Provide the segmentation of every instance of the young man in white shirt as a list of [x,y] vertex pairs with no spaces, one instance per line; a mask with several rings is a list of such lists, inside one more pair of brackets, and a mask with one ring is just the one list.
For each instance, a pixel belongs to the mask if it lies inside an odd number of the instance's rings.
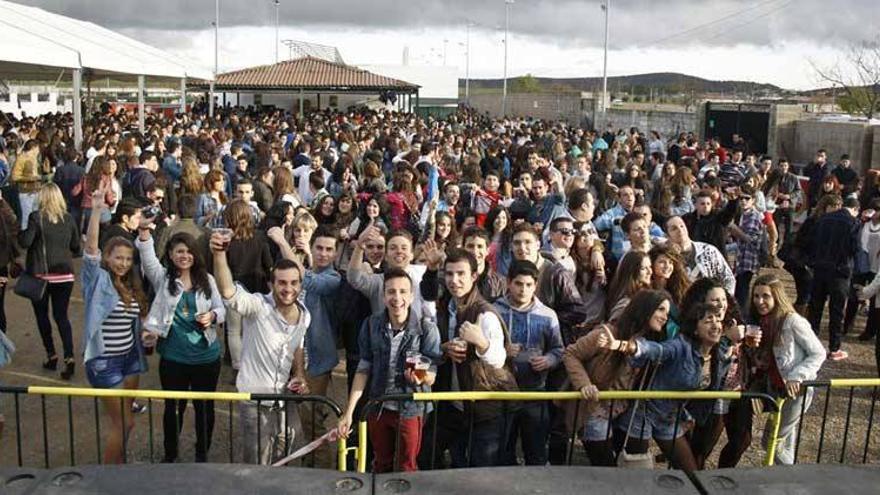
[[[277,394],[289,391],[308,395],[303,346],[305,334],[310,322],[309,312],[298,300],[302,287],[304,270],[298,263],[284,258],[275,264],[271,279],[272,291],[270,295],[252,294],[235,284],[227,261],[224,243],[228,242],[221,233],[213,233],[210,244],[214,260],[214,274],[218,289],[227,307],[241,314],[245,330],[242,340],[241,364],[236,385],[239,392]],[[269,464],[284,455],[278,448],[292,447],[296,431],[301,431],[295,405],[287,401],[280,409],[270,402],[239,402],[239,414],[241,426],[243,462]]]

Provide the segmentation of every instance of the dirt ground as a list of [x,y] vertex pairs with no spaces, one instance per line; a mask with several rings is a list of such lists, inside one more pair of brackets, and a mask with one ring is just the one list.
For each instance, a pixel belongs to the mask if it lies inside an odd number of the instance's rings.
[[[96,414],[96,401],[89,398],[43,397],[22,395],[18,397],[18,434],[16,426],[16,401],[11,394],[0,394],[0,411],[5,415],[6,423],[0,445],[0,466],[18,465],[20,452],[22,465],[36,467],[95,463],[99,461],[97,424],[105,421],[101,413]],[[827,391],[819,389],[803,423],[798,458],[799,462],[839,462],[842,454],[846,463],[862,462],[872,409],[871,389],[857,389],[853,392],[851,413],[848,418],[849,390],[838,389],[831,392],[831,400],[827,402]],[[61,381],[57,372],[44,371],[40,365],[44,355],[30,304],[8,291],[5,304],[9,326],[9,335],[19,348],[13,363],[0,371],[0,385],[88,386],[80,364],[71,382]],[[851,356],[843,362],[825,362],[819,378],[877,378],[873,342],[859,342],[856,337],[866,322],[860,312],[855,330],[844,338],[844,348]],[[137,463],[158,462],[162,457],[162,401],[150,401],[148,412],[136,415],[135,429],[129,442],[128,461]],[[217,403],[213,442],[208,458],[210,462],[240,461],[240,449],[235,440],[239,427],[234,403]],[[181,438],[179,462],[191,462],[194,458],[193,410],[190,404]],[[77,285],[70,309],[70,317],[73,325],[75,347],[79,353],[83,315],[83,302]],[[760,441],[763,430],[763,421],[756,419],[752,445],[743,460],[742,465],[759,465],[763,457]],[[304,458],[301,464],[335,468],[335,445],[321,447],[316,456]],[[334,373],[329,396],[342,406],[346,401],[344,365],[340,364]],[[140,387],[144,389],[160,389],[158,374],[158,355],[150,358],[150,371],[141,377]],[[232,369],[224,363],[218,391],[234,391]],[[875,440],[868,448],[867,462],[876,462],[880,457],[880,441]],[[723,436],[708,465],[714,466],[718,452],[726,441]],[[319,434],[335,423],[332,413],[324,425],[317,428]],[[580,449],[576,449],[575,463],[584,462]],[[793,286],[786,272],[779,272],[787,281],[793,296]],[[310,410],[304,410],[304,423],[310,423]],[[824,436],[822,433],[822,416],[827,407]],[[825,324],[823,320],[823,342],[827,343]],[[60,341],[55,333],[56,346],[60,351]]]

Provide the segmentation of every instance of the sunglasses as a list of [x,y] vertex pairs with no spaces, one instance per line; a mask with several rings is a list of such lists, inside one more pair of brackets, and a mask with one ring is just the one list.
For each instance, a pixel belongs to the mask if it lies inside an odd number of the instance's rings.
[[573,235],[577,232],[575,229],[561,228],[562,229],[557,229],[553,232],[559,233],[565,236]]

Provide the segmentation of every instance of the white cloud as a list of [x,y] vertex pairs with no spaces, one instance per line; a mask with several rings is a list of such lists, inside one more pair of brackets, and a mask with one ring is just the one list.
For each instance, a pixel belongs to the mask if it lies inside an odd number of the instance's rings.
[[[609,76],[656,72],[678,72],[714,80],[741,80],[770,83],[789,89],[807,89],[823,85],[813,77],[809,59],[823,65],[833,64],[839,53],[836,47],[806,41],[790,41],[761,46],[744,43],[728,46],[707,46],[652,48],[628,48],[609,51]],[[294,29],[281,27],[280,39],[295,39],[337,46],[348,64],[400,64],[404,46],[410,46],[410,62],[415,65],[442,65],[445,38],[447,64],[458,67],[460,77],[465,78],[465,29],[422,28],[408,29],[364,29],[322,28]],[[554,42],[543,39],[511,35],[508,62],[508,77],[530,73],[537,76],[560,77],[594,77],[602,74],[602,47]],[[233,27],[220,29],[220,72],[274,62],[275,30],[271,27]],[[125,30],[126,34],[189,58],[207,67],[213,67],[213,30],[172,33],[165,31]],[[471,78],[500,78],[503,74],[503,31],[472,30],[471,35]],[[279,53],[283,60],[288,56],[287,49],[282,46]]]

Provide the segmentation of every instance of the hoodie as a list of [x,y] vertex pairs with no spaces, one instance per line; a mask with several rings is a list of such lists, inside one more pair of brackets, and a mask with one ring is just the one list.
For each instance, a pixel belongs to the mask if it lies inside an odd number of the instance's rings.
[[[512,344],[522,344],[521,354],[516,358],[512,358],[513,367],[518,386],[521,391],[537,391],[545,389],[547,375],[549,371],[559,366],[564,348],[562,342],[559,323],[555,312],[535,298],[529,306],[522,310],[512,308],[506,296],[495,301],[494,306],[503,322],[507,326]],[[543,356],[548,358],[550,362],[550,369],[542,372],[535,372],[529,363],[527,350],[531,348],[539,348]]]

